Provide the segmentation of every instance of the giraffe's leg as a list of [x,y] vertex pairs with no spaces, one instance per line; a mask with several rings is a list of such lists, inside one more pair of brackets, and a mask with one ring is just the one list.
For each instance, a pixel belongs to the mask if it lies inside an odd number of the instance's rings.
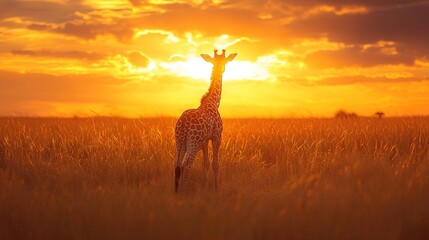
[[208,142],[205,142],[202,149],[203,151],[203,155],[204,159],[203,166],[203,186],[206,187],[207,187],[207,175],[210,165],[208,153]]
[[219,175],[219,150],[221,142],[221,135],[218,136],[212,139],[213,158],[212,167],[214,175],[215,187],[216,192],[218,190],[219,180],[218,173]]
[[187,152],[186,159],[181,168],[182,172],[182,175],[180,181],[181,188],[180,192],[187,193],[189,192],[189,182],[190,170],[193,162],[197,153],[197,149],[191,149],[191,150]]

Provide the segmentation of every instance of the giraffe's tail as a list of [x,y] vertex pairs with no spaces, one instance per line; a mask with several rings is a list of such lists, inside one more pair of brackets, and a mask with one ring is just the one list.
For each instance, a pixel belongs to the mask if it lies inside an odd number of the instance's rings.
[[178,146],[177,147],[177,158],[175,166],[175,188],[176,194],[178,191],[181,174],[181,163],[183,159],[186,152],[186,148],[185,143],[182,144]]
[[181,174],[181,170],[180,166],[176,166],[175,169],[175,192],[178,193],[179,183]]

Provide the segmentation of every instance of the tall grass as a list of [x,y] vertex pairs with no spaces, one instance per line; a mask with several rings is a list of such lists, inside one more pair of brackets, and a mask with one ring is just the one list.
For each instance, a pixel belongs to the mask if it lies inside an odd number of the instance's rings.
[[215,194],[212,179],[209,188],[202,188],[202,154],[198,155],[192,170],[193,192],[187,196],[175,196],[173,186],[173,166],[175,151],[173,136],[175,120],[167,118],[153,119],[92,118],[74,119],[35,118],[1,118],[0,123],[0,239],[429,239],[429,118],[402,118],[341,120],[331,119],[284,119],[280,120],[240,119],[225,120],[221,157],[221,190]]

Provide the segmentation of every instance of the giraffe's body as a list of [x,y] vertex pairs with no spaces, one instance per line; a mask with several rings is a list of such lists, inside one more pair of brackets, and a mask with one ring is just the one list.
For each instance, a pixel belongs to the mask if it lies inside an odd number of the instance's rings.
[[[224,49],[222,55],[217,55],[216,50],[214,58],[204,54],[201,56],[207,61],[213,63],[213,67],[209,91],[205,94],[201,100],[201,105],[196,109],[191,109],[187,110],[182,114],[177,122],[175,130],[176,149],[177,157],[175,164],[175,181],[176,193],[180,182],[186,184],[191,166],[198,151],[203,150],[204,160],[203,168],[204,174],[204,182],[205,182],[209,167],[208,150],[208,144],[210,140],[212,141],[213,159],[212,166],[215,179],[215,187],[217,190],[218,184],[218,176],[219,164],[218,153],[221,142],[221,138],[223,127],[222,120],[218,109],[220,104],[222,87],[222,76],[226,63],[233,60],[236,54],[232,54],[226,59]],[[186,153],[186,160],[182,162]]]

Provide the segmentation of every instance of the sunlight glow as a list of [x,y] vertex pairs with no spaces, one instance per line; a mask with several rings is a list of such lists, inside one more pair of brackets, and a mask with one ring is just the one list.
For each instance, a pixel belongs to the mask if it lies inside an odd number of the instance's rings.
[[[165,62],[160,63],[160,66],[178,76],[185,77],[190,77],[194,79],[204,80],[209,81],[211,71],[212,67],[210,63],[205,62],[200,58],[193,56],[191,56],[186,59],[181,61]],[[223,75],[223,80],[229,81],[234,80],[265,80],[270,78],[270,74],[266,67],[262,66],[261,64],[255,63],[248,61],[236,61],[236,60],[227,64],[225,71]]]
[[205,62],[200,58],[194,57],[196,56],[192,56],[182,61],[164,62],[160,63],[160,66],[171,72],[176,75],[182,77],[190,77],[194,79],[205,79],[209,80],[211,71],[211,65]]
[[232,62],[231,62],[227,65],[223,76],[224,80],[265,80],[269,78],[270,78],[270,74],[267,69],[259,64],[250,62],[251,61],[234,61]]

